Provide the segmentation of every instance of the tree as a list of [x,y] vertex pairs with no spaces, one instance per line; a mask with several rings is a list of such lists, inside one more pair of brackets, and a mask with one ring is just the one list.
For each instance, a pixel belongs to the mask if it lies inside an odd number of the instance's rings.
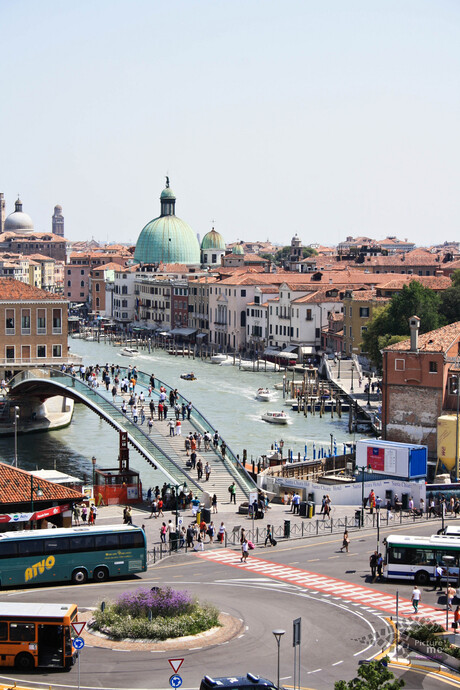
[[440,310],[447,323],[453,323],[460,320],[460,270],[458,269],[453,272],[451,277],[452,281],[452,285],[441,294],[441,299]]
[[318,253],[314,248],[310,247],[304,247],[303,250],[303,258],[306,258],[314,255],[318,255]]
[[404,680],[394,680],[394,675],[387,667],[389,657],[385,657],[378,661],[372,661],[367,664],[361,665],[358,669],[358,676],[352,680],[347,682],[342,680],[335,683],[334,690],[398,690],[406,685]]
[[452,286],[457,287],[459,287],[460,285],[460,269],[456,269],[452,274],[451,278],[452,282]]

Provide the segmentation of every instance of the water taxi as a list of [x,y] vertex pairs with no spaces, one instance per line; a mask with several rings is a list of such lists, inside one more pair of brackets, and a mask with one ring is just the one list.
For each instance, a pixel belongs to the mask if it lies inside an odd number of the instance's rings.
[[139,355],[139,351],[134,348],[126,347],[121,350],[121,355],[129,357],[134,357],[138,355]]
[[271,395],[272,395],[270,390],[266,388],[259,388],[256,393],[256,398],[261,401],[266,402],[270,402],[271,400]]
[[265,421],[270,423],[279,424],[287,424],[290,418],[283,412],[268,411],[262,414],[261,418]]

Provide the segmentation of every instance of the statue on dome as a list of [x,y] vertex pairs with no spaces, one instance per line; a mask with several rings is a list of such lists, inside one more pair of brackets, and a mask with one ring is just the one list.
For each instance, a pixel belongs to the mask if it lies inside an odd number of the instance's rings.
[[170,184],[169,183],[169,176],[166,176],[166,188],[169,188]]

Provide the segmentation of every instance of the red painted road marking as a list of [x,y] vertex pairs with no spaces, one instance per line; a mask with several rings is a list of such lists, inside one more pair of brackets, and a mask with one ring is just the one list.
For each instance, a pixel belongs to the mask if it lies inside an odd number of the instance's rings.
[[[347,601],[356,602],[373,610],[379,610],[395,615],[396,611],[396,598],[380,591],[327,576],[261,559],[251,556],[246,563],[242,563],[238,552],[227,549],[216,551],[196,552],[195,555],[206,560],[220,563],[246,571],[264,575],[268,577],[297,585],[316,592],[324,592]],[[411,601],[399,597],[399,613],[403,616],[426,619],[444,626],[446,614],[445,609],[440,609],[420,604],[417,617],[415,616]]]

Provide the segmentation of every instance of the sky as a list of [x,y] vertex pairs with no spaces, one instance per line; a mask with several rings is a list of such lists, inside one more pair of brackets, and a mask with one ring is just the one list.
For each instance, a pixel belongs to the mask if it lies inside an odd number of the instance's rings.
[[38,231],[50,231],[54,205],[62,204],[67,239],[135,243],[144,225],[161,212],[159,199],[167,174],[177,198],[176,213],[202,237],[214,226],[227,240],[266,241],[284,245],[297,233],[303,244],[335,244],[349,236],[408,238],[419,246],[460,239],[459,163],[460,159],[460,7],[458,0],[226,0],[65,0],[0,0],[0,21],[2,28],[0,192],[5,194],[8,214],[13,211],[18,192]]

